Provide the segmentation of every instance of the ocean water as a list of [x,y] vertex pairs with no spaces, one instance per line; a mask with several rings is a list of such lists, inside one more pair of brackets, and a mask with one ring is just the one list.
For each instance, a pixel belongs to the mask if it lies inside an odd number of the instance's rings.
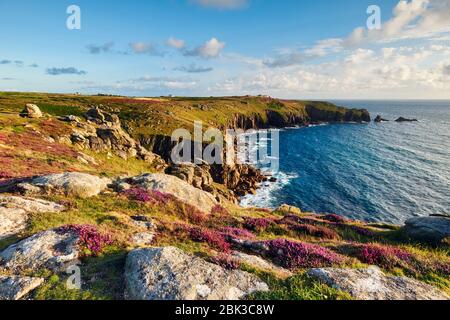
[[[275,175],[279,182],[265,184],[256,195],[243,198],[241,203],[245,206],[276,207],[285,203],[297,206],[308,212],[325,213],[336,213],[354,219],[373,222],[401,223],[412,216],[426,216],[433,214],[450,213],[450,101],[332,101],[340,105],[351,107],[368,109],[374,119],[379,113],[382,117],[393,121],[377,124],[333,124],[285,130],[280,130],[280,170]],[[418,123],[399,123],[393,122],[400,116],[419,119]]]

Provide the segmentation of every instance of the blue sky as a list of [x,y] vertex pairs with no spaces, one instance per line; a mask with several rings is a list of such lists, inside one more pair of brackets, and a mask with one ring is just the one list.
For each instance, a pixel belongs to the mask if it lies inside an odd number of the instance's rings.
[[[295,98],[450,98],[450,29],[450,0],[382,0],[379,4],[364,0],[304,0],[158,0],[152,1],[86,0],[58,1],[0,0],[0,90],[61,92],[106,93],[143,96],[168,95],[202,95],[267,94],[280,97]],[[381,8],[382,29],[373,31],[366,30],[367,7],[375,3]],[[81,30],[66,29],[67,7],[74,4],[81,8]]]

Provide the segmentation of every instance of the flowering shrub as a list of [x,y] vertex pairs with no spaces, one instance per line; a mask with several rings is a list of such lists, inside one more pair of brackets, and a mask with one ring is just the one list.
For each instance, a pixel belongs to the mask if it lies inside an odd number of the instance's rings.
[[375,232],[369,229],[359,226],[350,226],[350,228],[358,234],[364,236],[373,237],[377,235]]
[[288,215],[277,222],[279,223],[288,225],[297,224],[303,224],[314,225],[318,225],[319,223],[318,221],[312,218],[308,217],[301,217],[294,215]]
[[357,257],[363,262],[368,264],[375,265],[387,269],[391,269],[399,266],[403,266],[407,263],[411,261],[413,257],[409,252],[400,248],[391,246],[385,246],[377,244],[366,244],[358,247]]
[[347,219],[341,216],[334,214],[328,214],[320,218],[322,218],[322,219],[330,222],[339,223],[344,223],[348,221]]
[[236,270],[240,268],[241,267],[241,263],[235,259],[233,259],[230,255],[226,254],[219,254],[218,256],[211,258],[211,262],[220,266],[228,270]]
[[194,241],[207,243],[215,248],[224,252],[230,252],[230,244],[225,240],[225,236],[221,233],[213,230],[194,227],[190,229],[190,238]]
[[325,239],[335,239],[339,238],[339,235],[333,230],[329,228],[321,226],[316,226],[304,224],[298,224],[291,226],[291,229],[296,230],[294,231],[305,233],[312,236]]
[[229,227],[225,227],[221,229],[221,231],[224,235],[234,237],[236,238],[253,239],[256,237],[254,234],[244,229]]
[[340,255],[326,248],[317,245],[291,241],[284,239],[279,239],[277,240],[267,241],[264,243],[269,249],[269,255],[285,267],[290,269],[307,268],[314,268],[331,266],[334,264],[338,264],[343,262],[344,258]]
[[213,215],[224,216],[228,216],[229,214],[228,210],[226,209],[222,206],[218,204],[212,208],[211,213]]
[[110,245],[112,241],[111,237],[100,233],[95,226],[87,225],[67,225],[67,226],[60,227],[58,231],[62,233],[72,232],[79,236],[79,245],[91,251],[95,256],[101,253],[105,246]]
[[273,219],[263,218],[247,218],[244,223],[244,227],[249,230],[252,231],[261,232],[268,228],[270,226],[275,224]]
[[142,202],[148,202],[152,201],[152,197],[150,195],[148,191],[140,188],[134,188],[127,190],[123,193],[131,200]]
[[188,204],[184,204],[183,206],[182,213],[183,218],[187,219],[189,221],[195,224],[202,224],[207,218],[205,214],[193,206],[192,206]]
[[0,172],[0,179],[8,179],[13,177],[9,174],[5,172],[1,171]]
[[127,197],[132,200],[142,202],[147,202],[156,203],[164,205],[167,205],[169,201],[173,199],[173,196],[169,194],[163,193],[157,190],[152,190],[148,191],[144,189],[140,188],[134,188],[127,190],[124,192]]

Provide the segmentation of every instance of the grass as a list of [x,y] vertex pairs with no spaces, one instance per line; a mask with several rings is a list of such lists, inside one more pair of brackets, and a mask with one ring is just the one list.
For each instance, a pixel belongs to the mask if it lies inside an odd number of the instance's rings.
[[268,284],[270,291],[268,292],[260,292],[252,294],[248,299],[255,300],[352,300],[352,297],[347,293],[335,289],[325,284],[319,282],[313,279],[304,273],[297,274],[284,280],[280,279],[269,273],[257,271],[258,270],[248,267],[244,267],[244,270],[255,274]]

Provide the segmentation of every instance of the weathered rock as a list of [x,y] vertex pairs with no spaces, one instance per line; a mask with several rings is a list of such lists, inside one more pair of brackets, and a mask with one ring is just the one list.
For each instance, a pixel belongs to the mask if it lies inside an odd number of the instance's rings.
[[232,257],[242,263],[244,263],[261,270],[272,272],[280,276],[285,277],[289,277],[293,275],[291,271],[288,270],[275,265],[272,263],[257,256],[253,255],[249,255],[241,252],[236,251],[232,253]]
[[232,271],[224,269],[217,265],[209,263],[200,258],[189,255],[176,248],[166,247],[167,248],[139,249],[130,252],[127,258],[125,270],[125,283],[126,287],[125,298],[135,300],[238,300],[256,291],[268,291],[267,285],[255,276],[245,272],[236,270]]
[[302,210],[296,207],[285,204],[283,204],[278,208],[274,211],[279,212],[287,215],[294,214],[298,214],[296,215],[302,214]]
[[216,199],[210,194],[204,191],[197,189],[186,182],[174,176],[163,174],[145,174],[143,175],[128,179],[131,184],[135,185],[148,190],[156,190],[174,195],[181,200],[207,213],[211,212],[211,210],[217,203]]
[[28,217],[28,216],[25,210],[14,208],[6,208],[0,207],[0,240],[1,240],[14,235],[25,229]]
[[23,209],[28,212],[60,212],[65,210],[64,206],[56,203],[38,199],[20,197],[12,196],[0,196],[0,207],[15,208]]
[[448,300],[448,295],[429,285],[409,278],[403,277],[387,276],[378,267],[371,267],[367,269],[336,269],[332,268],[324,269],[312,269],[308,271],[308,275],[319,280],[336,289],[350,293],[351,296],[359,300]]
[[23,117],[34,118],[39,118],[43,117],[43,114],[37,105],[33,104],[27,104],[21,113],[22,118]]
[[18,300],[25,296],[32,291],[38,287],[44,282],[43,278],[22,277],[18,276],[0,276],[0,300]]
[[150,232],[140,232],[142,233],[137,233],[132,236],[132,242],[138,246],[146,246],[151,245],[155,237],[155,234]]
[[55,203],[37,199],[16,197],[12,196],[0,196],[0,240],[15,235],[26,228],[28,217],[28,213],[33,212],[60,212],[66,209],[64,206]]
[[32,196],[37,195],[41,193],[41,189],[38,187],[31,185],[33,184],[27,183],[19,183],[15,185],[15,191],[25,196]]
[[79,255],[80,251],[78,244],[79,240],[79,236],[71,232],[60,232],[56,230],[48,230],[35,235],[10,246],[0,253],[0,269],[4,269],[12,271],[29,270],[35,271],[42,268],[46,268],[55,271],[59,271],[67,264],[77,259]]
[[30,183],[35,186],[39,187],[46,193],[60,193],[72,196],[84,198],[95,196],[105,190],[111,182],[111,180],[107,178],[103,178],[83,173],[64,173],[62,174],[55,174],[34,178]]
[[381,117],[381,115],[377,115],[377,116],[374,120],[374,122],[379,123],[383,122],[387,122],[390,120],[387,120]]
[[[141,146],[139,142],[134,139],[122,128],[120,119],[117,115],[106,112],[95,106],[86,113],[87,122],[82,122],[80,118],[72,116],[67,116],[58,118],[62,121],[70,122],[73,128],[70,140],[72,143],[81,149],[89,149],[96,152],[107,152],[112,151],[118,156],[126,160],[130,158],[137,158],[153,164],[159,169],[164,169],[166,165],[165,161],[160,157]],[[84,157],[80,161],[86,160],[92,162]]]
[[407,220],[403,229],[407,235],[416,240],[434,243],[440,243],[446,239],[450,238],[450,217],[440,216],[434,216],[430,217],[418,217]]
[[156,230],[157,227],[156,224],[152,218],[145,216],[133,216],[131,218],[136,226],[142,228],[149,230]]
[[201,165],[201,166],[189,163],[174,165],[167,169],[166,172],[171,175],[175,176],[185,181],[189,184],[199,189],[206,190],[204,189],[211,190],[213,183],[213,179],[210,173],[210,169],[209,165]]
[[98,164],[95,158],[94,158],[90,156],[80,152],[77,158],[77,160],[84,164],[92,165],[97,166]]
[[400,117],[394,121],[397,122],[416,122],[419,120],[415,119],[408,119],[403,117]]

